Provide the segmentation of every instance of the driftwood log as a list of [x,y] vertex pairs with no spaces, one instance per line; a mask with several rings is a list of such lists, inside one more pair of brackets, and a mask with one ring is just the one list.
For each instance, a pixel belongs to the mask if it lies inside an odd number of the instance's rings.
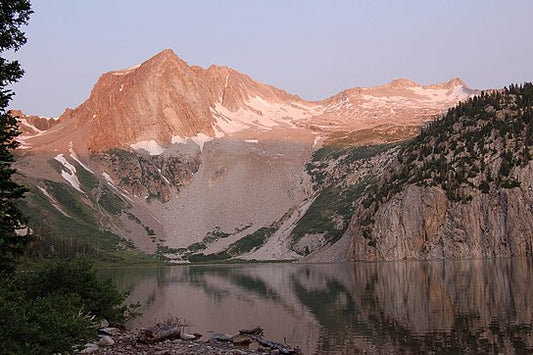
[[263,334],[263,329],[260,327],[255,327],[257,328],[249,329],[245,329],[239,330],[240,335],[241,334],[248,335],[262,336]]
[[274,350],[278,350],[283,354],[292,354],[296,353],[296,350],[289,347],[289,346],[279,343],[270,341],[262,338],[262,337],[251,334],[247,334],[247,335],[251,340],[255,341],[261,345],[269,348]]
[[162,340],[174,338],[179,338],[181,333],[181,326],[177,323],[171,323],[169,324],[157,325],[148,329],[146,328],[141,329],[139,334],[137,338],[137,341],[142,343],[149,344],[161,341]]

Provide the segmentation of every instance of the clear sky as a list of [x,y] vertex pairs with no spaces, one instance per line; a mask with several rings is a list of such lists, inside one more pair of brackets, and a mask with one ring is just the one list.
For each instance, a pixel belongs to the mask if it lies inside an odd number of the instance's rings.
[[206,67],[212,64],[226,65],[251,76],[255,80],[275,86],[310,100],[324,99],[344,89],[359,86],[366,87],[380,85],[402,77],[424,84],[446,81],[459,76],[471,87],[481,89],[502,87],[512,82],[533,81],[533,1],[529,0],[298,0],[150,0],[32,0],[34,12],[26,29],[28,42],[16,55],[27,73],[13,88],[17,94],[10,108],[18,108],[30,114],[57,116],[67,107],[76,107],[88,97],[95,82],[102,73],[134,66],[169,47],[191,65]]

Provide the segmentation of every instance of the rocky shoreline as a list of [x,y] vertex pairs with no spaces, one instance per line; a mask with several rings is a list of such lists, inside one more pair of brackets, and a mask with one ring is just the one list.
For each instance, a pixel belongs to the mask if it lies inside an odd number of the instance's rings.
[[99,336],[98,340],[84,345],[77,353],[83,354],[108,355],[184,355],[195,354],[218,355],[237,355],[260,354],[264,355],[283,354],[302,354],[299,348],[293,349],[286,345],[262,339],[262,329],[244,330],[235,335],[223,334],[212,334],[209,339],[203,340],[201,334],[189,334],[182,331],[180,327],[178,331],[159,340],[146,340],[146,332],[163,325],[157,325],[149,329],[144,328],[131,330],[106,327],[98,330]]

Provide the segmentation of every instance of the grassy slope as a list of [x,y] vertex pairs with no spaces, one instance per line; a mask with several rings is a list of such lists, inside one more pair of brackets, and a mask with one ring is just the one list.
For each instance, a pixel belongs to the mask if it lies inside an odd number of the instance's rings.
[[[26,255],[26,263],[31,264],[47,259],[62,258],[60,259],[88,256],[100,266],[141,264],[150,263],[161,263],[158,258],[144,254],[137,250],[132,243],[109,231],[103,229],[100,223],[103,213],[113,216],[118,216],[128,207],[127,203],[109,189],[104,186],[90,173],[77,164],[76,168],[82,189],[86,192],[84,196],[66,183],[47,180],[39,180],[25,179],[24,184],[30,189],[25,198],[21,203],[21,209],[28,218],[28,224],[34,232],[35,238]],[[44,187],[49,195],[53,197],[57,204],[68,216],[66,216],[55,207],[50,200],[37,186]],[[94,194],[98,190],[98,195]]]
[[357,169],[359,164],[383,153],[396,146],[398,144],[382,144],[378,145],[362,146],[346,148],[336,145],[325,146],[314,153],[312,161],[307,166],[308,171],[312,178],[317,196],[307,211],[300,219],[290,235],[294,244],[306,235],[315,234],[323,234],[329,244],[333,243],[341,237],[345,230],[350,219],[354,212],[356,202],[362,195],[366,189],[376,179],[371,173],[367,174],[353,183],[348,183],[347,178],[353,169]]

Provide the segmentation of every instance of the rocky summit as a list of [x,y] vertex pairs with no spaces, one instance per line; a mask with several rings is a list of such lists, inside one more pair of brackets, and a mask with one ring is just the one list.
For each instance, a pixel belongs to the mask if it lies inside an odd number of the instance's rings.
[[[36,253],[44,256],[84,254],[120,263],[140,251],[176,262],[188,262],[237,259],[280,260],[307,258],[311,260],[344,260],[366,254],[370,260],[404,258],[406,253],[381,254],[370,248],[379,246],[389,228],[405,226],[402,214],[418,212],[402,207],[392,214],[393,206],[419,206],[425,198],[413,196],[414,187],[403,189],[389,201],[396,201],[401,196],[410,196],[403,202],[381,202],[371,217],[375,234],[360,248],[361,219],[371,212],[361,211],[363,201],[373,206],[368,197],[379,181],[396,169],[391,166],[411,137],[457,104],[482,93],[457,79],[434,85],[421,85],[406,79],[395,80],[388,84],[372,88],[352,88],[320,101],[308,101],[272,86],[260,83],[228,67],[213,65],[206,69],[187,64],[171,50],[165,50],[138,66],[103,74],[96,83],[88,99],[75,109],[68,108],[57,120],[17,112],[22,133],[16,168],[22,172],[20,179],[30,190],[23,207],[30,216],[37,210],[45,218],[29,219],[31,228],[42,237],[34,247]],[[425,222],[418,228],[431,230],[432,223],[439,226],[446,224],[440,213],[450,208],[442,192],[429,188],[420,193],[435,197],[428,210],[416,216],[435,215],[434,222]],[[473,197],[472,210],[491,206],[491,199]],[[405,242],[412,234],[406,228],[399,238]],[[429,253],[426,257],[443,257],[453,254]],[[407,255],[417,259],[420,254]]]

